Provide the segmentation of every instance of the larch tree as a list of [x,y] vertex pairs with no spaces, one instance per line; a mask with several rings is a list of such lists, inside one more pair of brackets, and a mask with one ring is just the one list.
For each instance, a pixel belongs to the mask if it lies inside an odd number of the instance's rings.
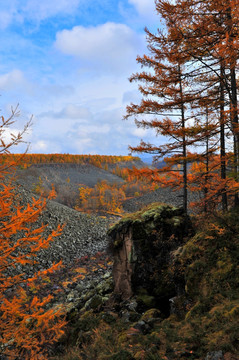
[[[46,200],[32,198],[31,204],[21,205],[16,191],[16,187],[10,171],[17,165],[13,162],[1,162],[0,171],[0,340],[1,352],[14,359],[35,360],[43,360],[48,358],[48,351],[63,333],[63,329],[66,323],[61,309],[51,306],[52,295],[45,296],[41,294],[44,279],[51,273],[60,267],[61,263],[55,264],[47,270],[35,271],[32,276],[28,275],[27,265],[34,267],[38,251],[47,248],[52,240],[63,231],[60,226],[45,237],[44,233],[47,226],[36,226],[35,223],[46,206]],[[18,135],[11,134],[10,142],[5,142],[5,134],[17,114],[17,110],[13,110],[11,116],[7,119],[1,116],[0,131],[0,154],[9,153],[13,146],[18,144],[22,141],[22,137],[29,127],[29,122]]]
[[[235,181],[238,182],[239,148],[238,119],[238,104],[237,100],[238,92],[238,85],[236,81],[236,72],[238,68],[239,46],[239,13],[238,15],[239,4],[239,0],[217,0],[219,1],[207,0],[203,1],[197,0],[180,0],[175,3],[171,1],[156,1],[156,7],[158,11],[164,18],[169,29],[169,36],[170,40],[179,44],[181,50],[184,55],[187,54],[189,58],[194,59],[198,67],[206,70],[207,76],[204,80],[206,86],[208,79],[213,78],[218,87],[218,97],[220,104],[219,116],[220,138],[221,183],[226,182],[226,156],[225,127],[230,123],[234,144],[234,167]],[[222,186],[221,190],[222,194],[222,208],[227,209],[227,189]],[[238,198],[237,191],[235,191],[235,204],[238,205]],[[202,72],[202,77],[206,74]]]
[[[188,169],[190,162],[195,161],[195,155],[189,150],[202,139],[202,128],[198,126],[192,125],[192,113],[189,111],[195,99],[192,95],[192,81],[197,75],[192,63],[189,61],[188,56],[184,56],[180,50],[179,43],[171,41],[168,36],[159,31],[157,35],[152,34],[147,28],[146,30],[148,46],[151,56],[146,55],[137,58],[138,63],[150,69],[148,72],[144,71],[132,75],[129,81],[137,81],[141,83],[139,89],[143,96],[143,98],[140,104],[132,104],[127,107],[127,112],[125,119],[134,116],[136,124],[139,127],[155,129],[157,135],[162,135],[166,137],[168,142],[162,145],[155,145],[143,142],[138,146],[129,148],[135,152],[147,152],[155,155],[155,160],[162,157],[166,157],[167,166],[157,171],[151,170],[135,171],[138,175],[143,174],[151,177],[165,186],[170,186],[176,189],[183,188],[183,208],[187,212],[188,200]],[[163,173],[168,175],[162,177]]]
[[[204,1],[196,0],[180,0],[176,2],[167,0],[156,0],[156,9],[159,15],[164,19],[166,27],[166,35],[159,31],[156,36],[147,31],[148,48],[152,55],[137,58],[140,65],[152,67],[154,73],[150,75],[144,72],[131,76],[131,81],[144,81],[144,85],[140,85],[139,89],[144,97],[140,105],[131,104],[127,109],[127,117],[142,114],[146,116],[154,114],[158,118],[145,121],[136,121],[137,126],[159,127],[157,132],[168,137],[169,140],[175,139],[174,127],[178,127],[179,114],[171,114],[170,126],[167,134],[161,124],[169,124],[169,120],[159,118],[163,111],[176,109],[177,102],[171,98],[171,108],[167,107],[167,92],[170,87],[170,74],[164,70],[178,64],[183,71],[181,75],[182,82],[183,100],[184,117],[190,120],[183,131],[187,145],[186,157],[182,156],[181,163],[194,161],[203,162],[206,166],[202,167],[204,174],[204,185],[199,183],[204,193],[204,209],[207,210],[206,202],[211,199],[220,196],[223,210],[227,210],[227,194],[236,193],[235,199],[237,199],[238,183],[238,128],[237,87],[235,78],[238,56],[238,0],[216,1],[208,0]],[[234,144],[235,182],[229,180],[226,173],[226,137],[230,132],[233,136]],[[162,149],[175,150],[171,143],[161,146],[153,146],[142,142],[140,147],[130,148],[134,151],[143,151],[165,155]],[[206,143],[205,150],[194,154],[189,154],[190,145],[196,147],[201,144]],[[184,178],[188,177],[184,184],[184,188],[188,187],[190,183],[187,171],[183,170]],[[181,121],[181,135],[186,122]],[[184,208],[186,208],[186,193],[184,189]],[[209,118],[218,119],[209,124]],[[214,167],[213,177],[209,172]],[[174,162],[174,155],[168,161]],[[163,83],[168,85],[159,87]],[[174,86],[181,85],[174,82]],[[209,143],[213,144],[209,150]],[[217,175],[220,168],[220,176]],[[191,120],[189,115],[191,109]],[[178,142],[179,147],[183,145]],[[195,178],[191,177],[192,182]]]

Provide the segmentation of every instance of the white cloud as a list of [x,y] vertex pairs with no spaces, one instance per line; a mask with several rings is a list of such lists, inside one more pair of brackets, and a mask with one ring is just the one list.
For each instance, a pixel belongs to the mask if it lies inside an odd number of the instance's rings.
[[63,86],[57,83],[53,84],[49,84],[45,85],[45,83],[42,87],[41,83],[38,87],[38,91],[40,92],[40,96],[43,97],[45,94],[47,97],[51,96],[59,98],[62,97],[66,98],[74,94],[75,90],[74,86],[72,85],[67,85]]
[[20,131],[19,129],[15,128],[6,128],[5,127],[4,132],[1,136],[1,137],[5,143],[6,144],[8,144],[12,142],[12,136],[17,136]]
[[[147,23],[143,17],[143,13],[153,9],[151,5],[144,7],[146,3],[142,1],[130,0],[131,6],[128,1],[90,0],[0,0],[0,28],[6,29],[10,24],[14,25],[10,30],[2,31],[1,42],[4,50],[0,67],[0,92],[3,111],[6,103],[11,105],[20,104],[21,116],[17,119],[16,126],[20,128],[29,118],[28,114],[34,114],[32,132],[27,138],[31,141],[31,152],[43,152],[102,153],[114,154],[127,153],[128,144],[138,143],[143,131],[137,129],[133,121],[121,121],[125,111],[125,104],[131,101],[137,102],[138,97],[135,84],[129,84],[127,78],[138,69],[135,56],[146,52],[146,43],[142,29]],[[125,6],[125,14],[117,13],[120,2]],[[56,36],[54,48],[52,44],[54,36]]]
[[16,86],[25,85],[27,82],[24,76],[23,72],[17,69],[15,69],[10,72],[2,75],[0,75],[0,89],[9,90],[15,87]]
[[32,92],[33,88],[31,82],[30,84],[26,78],[25,78],[24,74],[21,70],[15,69],[13,69],[13,70],[5,74],[0,75],[0,91],[7,91],[19,89],[28,93]]
[[[80,0],[60,0],[54,1],[44,0],[38,1],[40,0],[27,0],[29,1],[25,1],[25,6],[21,6],[23,12],[26,17],[30,17],[40,21],[58,14],[73,14],[74,12],[77,8],[79,6]],[[19,0],[19,7],[22,0]]]
[[92,116],[91,112],[86,108],[72,104],[68,104],[60,113],[60,117],[66,118],[77,119],[90,119]]
[[68,55],[72,55],[78,57],[86,67],[90,66],[96,69],[102,69],[109,71],[122,70],[127,69],[129,65],[135,64],[135,59],[139,50],[143,45],[144,41],[141,35],[139,35],[126,25],[108,22],[107,23],[93,27],[76,26],[71,30],[64,30],[57,33],[55,45],[60,51]]
[[0,28],[3,29],[7,28],[12,22],[22,22],[22,17],[20,14],[20,6],[21,6],[25,4],[25,0],[10,0],[6,1],[1,1],[0,18]]
[[3,29],[7,28],[7,26],[11,23],[13,18],[13,14],[10,12],[6,11],[2,10],[4,11],[0,11],[0,28]]
[[74,14],[82,0],[59,0],[55,1],[43,0],[7,0],[4,5],[1,1],[0,20],[0,28],[4,29],[13,22],[18,23],[22,23],[26,20],[35,21],[39,22],[48,18],[61,14],[65,15],[69,15]]
[[130,90],[132,91],[127,91],[123,94],[123,98],[122,99],[123,103],[130,104],[131,102],[134,103],[140,103],[141,98],[142,100],[142,96],[139,91],[140,90]]
[[139,14],[144,16],[147,15],[151,15],[155,13],[155,4],[154,0],[129,0],[129,3],[133,5],[135,7]]
[[[82,154],[86,152],[86,149],[87,149],[91,148],[93,144],[92,143],[92,139],[90,138],[85,138],[77,139],[75,138],[73,143],[72,146],[74,143],[74,148],[75,150],[78,154]],[[89,153],[91,153],[91,151],[87,151]]]
[[[18,134],[22,132],[22,129],[14,127],[9,127],[11,128],[5,128],[3,129],[4,131],[2,135],[1,134],[1,138],[5,143],[7,145],[11,143],[12,143],[13,139],[18,136]],[[27,129],[29,130],[25,133],[23,135],[22,141],[15,145],[11,147],[11,151],[13,152],[17,150],[18,151],[19,151],[19,147],[21,148],[23,152],[25,151],[32,135],[32,133],[31,129]]]
[[147,129],[139,128],[135,128],[132,132],[133,135],[138,137],[142,137],[146,136],[148,132]]
[[102,126],[96,125],[98,124],[92,125],[89,124],[85,125],[77,124],[77,131],[73,133],[75,137],[76,135],[82,138],[83,138],[91,134],[96,134],[100,135],[102,134],[104,135],[109,133],[110,131],[110,126],[106,124],[102,124]]
[[[65,113],[69,105],[56,112],[49,112],[44,115],[38,116],[37,120],[34,125],[32,141],[31,152],[47,152],[45,153],[56,152],[84,153],[112,154],[126,154],[128,151],[128,144],[134,145],[138,144],[142,135],[142,129],[137,129],[132,121],[122,121],[123,108],[115,108],[111,110],[101,109],[96,113],[91,114],[91,119],[79,120],[75,118],[67,118],[59,117],[58,114]],[[46,127],[48,131],[45,131]]]
[[37,142],[32,144],[31,146],[31,150],[34,152],[38,153],[39,152],[46,152],[48,147],[48,146],[47,142],[42,140],[38,140]]
[[92,117],[92,115],[88,108],[80,106],[73,104],[67,104],[63,109],[57,112],[53,111],[44,112],[39,115],[40,118],[46,118],[50,117],[56,119],[61,119],[76,120],[74,119],[90,120]]

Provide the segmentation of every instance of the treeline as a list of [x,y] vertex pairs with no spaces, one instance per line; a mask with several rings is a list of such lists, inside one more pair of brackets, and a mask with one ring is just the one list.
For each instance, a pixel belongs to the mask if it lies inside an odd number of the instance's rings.
[[139,160],[139,157],[127,156],[89,155],[83,155],[61,154],[2,154],[0,156],[0,163],[2,164],[11,163],[18,164],[26,168],[33,164],[39,164],[62,163],[87,164],[90,164],[102,168],[107,167],[108,164],[116,164],[119,162],[128,162],[132,161]]

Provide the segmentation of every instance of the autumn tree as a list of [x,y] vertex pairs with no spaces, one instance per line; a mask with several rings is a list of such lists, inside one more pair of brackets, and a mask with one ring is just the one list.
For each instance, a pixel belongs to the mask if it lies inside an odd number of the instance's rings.
[[[166,155],[165,148],[172,154],[176,149],[172,147],[177,137],[177,145],[182,150],[179,164],[183,164],[184,205],[185,210],[188,184],[187,163],[194,161],[206,163],[206,167],[201,167],[204,172],[204,189],[205,199],[209,200],[212,195],[221,196],[223,210],[227,209],[227,192],[237,192],[237,171],[238,125],[236,86],[234,79],[238,56],[238,9],[238,1],[218,1],[180,0],[176,2],[170,1],[156,0],[156,10],[165,23],[166,32],[158,30],[156,36],[146,29],[148,46],[151,56],[138,57],[138,62],[143,66],[151,67],[152,73],[141,72],[132,76],[130,80],[144,82],[138,87],[144,98],[139,105],[131,104],[127,109],[126,117],[135,116],[137,126],[150,127],[155,129],[157,134],[165,135],[169,142],[165,145],[156,146],[142,142],[140,147],[130,148],[134,151],[144,151],[159,155]],[[234,138],[235,180],[233,184],[228,180],[226,172],[226,135]],[[176,81],[166,69],[171,69],[176,65],[180,66],[180,75],[181,83]],[[175,96],[171,93],[170,103],[168,96],[171,89],[176,86],[181,90],[181,101],[177,102]],[[209,162],[215,166],[213,179],[217,179],[217,187],[213,191],[214,180],[210,185]],[[205,150],[192,154],[189,150],[197,148],[201,144],[206,144]],[[218,121],[209,124],[209,115]],[[174,156],[170,156],[169,160],[175,167]],[[147,120],[137,120],[138,115],[144,116]],[[169,120],[164,114],[170,109]],[[181,115],[177,112],[179,103],[181,106]],[[181,144],[178,140],[179,133],[183,140]],[[175,183],[171,181],[171,186],[176,187]],[[183,121],[185,115],[188,122]],[[209,143],[213,144],[209,150]],[[218,176],[218,169],[220,169],[220,176]],[[151,171],[151,176],[156,174]],[[215,152],[219,153],[219,158]],[[170,173],[171,180],[173,175]]]
[[[201,75],[205,85],[204,89],[208,90],[211,86],[216,85],[218,89],[218,101],[220,109],[219,123],[220,129],[220,148],[221,174],[222,183],[226,181],[226,156],[225,127],[230,125],[232,136],[234,143],[234,168],[235,180],[238,181],[238,146],[239,142],[238,127],[238,105],[237,101],[238,85],[236,81],[236,72],[238,68],[239,22],[238,10],[239,6],[239,0],[221,0],[217,1],[207,0],[205,1],[193,0],[186,1],[180,0],[175,3],[171,1],[156,1],[156,9],[162,15],[165,20],[169,30],[169,39],[175,43],[180,47],[182,54],[195,62],[196,67],[203,70]],[[227,189],[222,187],[222,205],[225,210],[227,206]],[[238,196],[236,192],[235,197],[235,204],[238,204]]]
[[[168,37],[159,32],[157,35],[152,34],[147,28],[146,30],[148,45],[151,55],[145,55],[136,59],[143,67],[147,67],[152,71],[137,73],[132,75],[129,81],[140,81],[139,89],[143,96],[143,98],[140,104],[132,104],[127,107],[127,114],[125,120],[134,115],[136,124],[139,127],[155,129],[157,135],[163,135],[167,138],[168,142],[162,145],[155,145],[146,143],[142,141],[140,145],[136,147],[130,147],[130,151],[151,153],[156,155],[155,159],[167,156],[166,160],[167,166],[162,169],[155,171],[151,170],[148,175],[165,185],[171,186],[175,188],[179,188],[183,187],[183,207],[187,212],[188,196],[188,163],[195,157],[189,150],[201,137],[198,130],[189,123],[191,116],[187,109],[194,100],[191,94],[190,84],[193,71],[190,67],[186,65],[186,58],[181,54],[178,48],[178,44],[168,41]],[[165,172],[170,174],[170,178],[157,175]]]
[[[60,226],[45,237],[44,233],[47,227],[46,225],[38,226],[34,224],[46,206],[46,200],[32,198],[31,202],[25,206],[21,204],[17,189],[10,170],[17,164],[11,161],[1,165],[0,170],[0,344],[2,353],[8,355],[12,358],[37,360],[47,359],[47,353],[57,339],[62,335],[65,324],[61,309],[51,305],[52,295],[44,296],[41,292],[44,280],[51,273],[60,267],[61,263],[55,264],[50,268],[45,270],[33,271],[32,276],[27,275],[30,269],[37,263],[36,256],[39,251],[48,247],[51,241],[62,232]],[[13,146],[20,143],[30,124],[29,122],[23,130],[16,135],[12,134],[9,143],[5,142],[5,135],[18,113],[16,108],[8,119],[1,117],[0,132],[0,154],[9,153]]]

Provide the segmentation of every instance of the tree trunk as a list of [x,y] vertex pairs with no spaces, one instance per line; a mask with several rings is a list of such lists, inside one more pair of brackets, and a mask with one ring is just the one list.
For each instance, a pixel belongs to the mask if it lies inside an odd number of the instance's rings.
[[[221,172],[221,179],[224,180],[226,179],[226,165],[225,158],[226,154],[225,143],[225,120],[224,109],[225,99],[224,92],[225,88],[224,84],[223,75],[225,73],[224,68],[222,61],[221,60],[220,70],[221,74],[220,87],[220,152]],[[222,208],[224,212],[226,211],[228,206],[227,201],[227,196],[225,187],[223,187],[221,191],[222,193]]]
[[186,142],[185,129],[185,111],[184,106],[183,91],[181,75],[181,71],[180,64],[178,68],[179,74],[179,81],[180,91],[181,109],[182,129],[183,133],[183,137],[182,141],[183,147],[182,151],[183,155],[183,208],[187,214],[188,191],[187,190],[187,162],[186,158],[187,154]]

